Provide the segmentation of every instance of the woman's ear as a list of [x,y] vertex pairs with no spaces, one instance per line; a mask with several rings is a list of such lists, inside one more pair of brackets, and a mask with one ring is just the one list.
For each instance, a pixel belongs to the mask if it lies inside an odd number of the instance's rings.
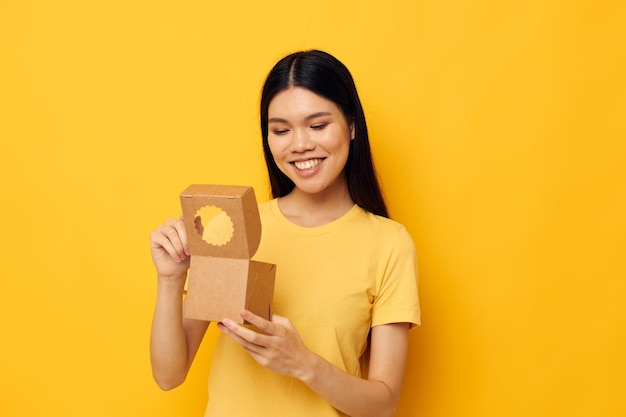
[[354,140],[355,138],[355,127],[354,120],[353,118],[350,122],[349,128],[350,130],[350,136],[351,140]]

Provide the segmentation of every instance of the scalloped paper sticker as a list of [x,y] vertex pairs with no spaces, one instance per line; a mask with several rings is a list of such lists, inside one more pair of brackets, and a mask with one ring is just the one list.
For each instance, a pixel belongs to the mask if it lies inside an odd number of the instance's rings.
[[234,225],[229,215],[223,210],[215,206],[204,206],[197,211],[194,218],[195,228],[197,232],[201,235],[203,240],[214,246],[222,246],[228,243],[232,239],[234,232]]

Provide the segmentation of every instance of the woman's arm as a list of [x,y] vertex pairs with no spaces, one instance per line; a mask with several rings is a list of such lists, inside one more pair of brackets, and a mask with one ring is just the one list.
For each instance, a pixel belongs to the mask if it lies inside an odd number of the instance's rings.
[[168,220],[166,224],[161,226],[151,234],[151,247],[153,261],[157,270],[157,297],[152,325],[150,343],[151,362],[154,379],[161,388],[167,390],[182,384],[186,377],[189,369],[208,326],[208,322],[187,319],[183,319],[183,291],[189,263],[189,251],[184,226],[182,220]]
[[406,360],[409,323],[395,323],[373,327],[371,335],[371,345],[368,380],[362,379],[345,373],[318,356],[312,362],[306,374],[302,379],[308,386],[329,402],[333,406],[349,416],[358,417],[374,416],[379,417],[394,416],[400,394]]
[[150,353],[153,377],[161,389],[168,390],[176,387],[183,383],[210,322],[182,318],[182,287],[176,282],[167,281],[159,277],[157,287],[157,300],[152,325],[150,343]]
[[245,348],[257,362],[279,374],[289,375],[301,380],[338,410],[352,417],[380,417],[393,416],[398,402],[407,355],[409,323],[395,323],[373,327],[371,333],[370,359],[368,380],[353,376],[341,370],[305,347],[296,330],[288,319],[275,315],[271,322],[244,310],[242,317],[264,333],[258,333],[226,319],[219,327]]

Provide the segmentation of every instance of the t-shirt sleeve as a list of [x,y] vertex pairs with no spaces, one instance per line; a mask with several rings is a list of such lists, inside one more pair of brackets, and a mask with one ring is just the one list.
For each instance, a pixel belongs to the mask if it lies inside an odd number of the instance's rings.
[[379,284],[378,291],[373,303],[372,312],[372,327],[385,324],[404,322],[411,323],[412,327],[420,324],[420,308],[418,294],[418,278],[416,252],[413,240],[405,228],[400,227],[386,254],[387,258]]

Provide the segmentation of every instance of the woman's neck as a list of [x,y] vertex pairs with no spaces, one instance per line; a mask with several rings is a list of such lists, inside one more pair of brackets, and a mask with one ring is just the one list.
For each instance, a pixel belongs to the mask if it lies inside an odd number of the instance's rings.
[[347,186],[345,189],[325,193],[307,194],[296,188],[289,194],[279,199],[278,204],[282,214],[290,221],[295,224],[304,227],[316,227],[324,225],[333,221],[341,217],[349,211],[354,206],[354,202],[350,196]]

